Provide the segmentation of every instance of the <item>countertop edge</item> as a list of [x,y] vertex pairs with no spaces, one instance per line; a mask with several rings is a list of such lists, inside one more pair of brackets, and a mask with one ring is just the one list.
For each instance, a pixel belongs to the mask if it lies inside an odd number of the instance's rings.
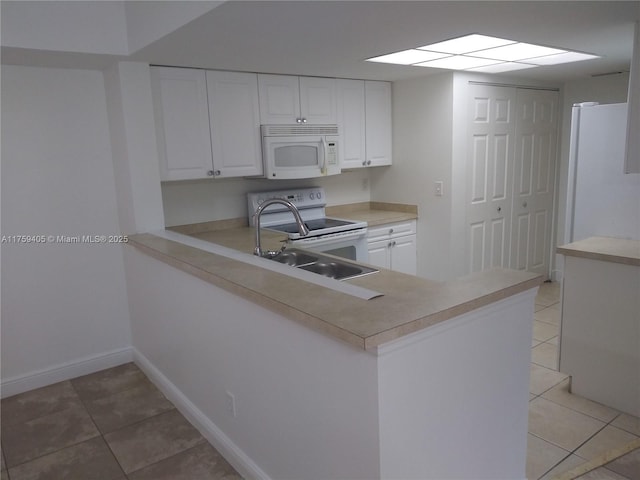
[[633,266],[640,266],[640,241],[610,237],[604,237],[596,236],[557,247],[556,252],[563,255],[575,257],[621,264]]
[[[334,325],[314,316],[297,309],[254,290],[230,281],[189,262],[181,260],[138,241],[136,235],[132,235],[129,240],[128,245],[138,249],[151,257],[177,269],[194,276],[202,280],[255,303],[274,312],[285,316],[316,331],[327,334],[361,349],[365,349],[365,338]],[[210,252],[204,252],[208,255],[225,258]],[[246,264],[247,268],[261,268]],[[170,240],[162,239],[167,242],[176,243]],[[274,276],[278,274],[273,272]]]
[[[256,269],[256,275],[277,275],[279,283],[291,278],[283,274],[267,270],[257,265],[247,264],[234,259],[206,251],[148,233],[131,235],[129,243],[131,246],[159,261],[250,301],[308,327],[315,331],[326,334],[335,339],[343,341],[359,349],[368,350],[427,328],[538,286],[542,283],[543,279],[541,275],[524,272],[496,269],[464,276],[442,284],[442,288],[463,289],[465,292],[460,301],[429,314],[418,318],[409,319],[405,322],[367,334],[359,333],[331,322],[326,318],[307,312],[280,299],[270,297],[267,293],[226,278],[214,272],[213,267],[225,272],[225,262],[228,268],[239,263],[243,263],[243,268]],[[185,250],[172,254],[171,249],[178,247]],[[489,282],[490,287],[482,286],[484,282]]]
[[[491,293],[461,303],[455,306],[441,311],[436,314],[427,316],[413,321],[396,328],[365,338],[365,349],[371,349],[405,336],[439,324],[444,321],[448,320],[507,298],[539,286],[544,282],[542,274]],[[398,335],[397,329],[402,329],[401,335]]]

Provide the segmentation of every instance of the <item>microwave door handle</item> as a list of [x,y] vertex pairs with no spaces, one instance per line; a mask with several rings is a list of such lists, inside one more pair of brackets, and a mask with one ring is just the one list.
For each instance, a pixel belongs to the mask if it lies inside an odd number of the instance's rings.
[[326,144],[325,137],[323,136],[321,137],[322,155],[322,161],[321,172],[322,176],[327,174],[326,159]]

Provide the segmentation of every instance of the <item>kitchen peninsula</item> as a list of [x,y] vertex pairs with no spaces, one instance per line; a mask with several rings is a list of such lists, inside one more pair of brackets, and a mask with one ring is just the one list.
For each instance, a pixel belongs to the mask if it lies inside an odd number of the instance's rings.
[[[254,265],[150,234],[133,235],[126,256],[130,271],[133,340],[137,361],[219,450],[248,478],[525,478],[529,358],[535,293],[543,278],[532,273],[495,269],[442,283],[386,270],[346,281],[383,294],[367,301]],[[254,230],[244,225],[195,235],[248,253]],[[279,245],[279,235],[264,231],[263,242]]]

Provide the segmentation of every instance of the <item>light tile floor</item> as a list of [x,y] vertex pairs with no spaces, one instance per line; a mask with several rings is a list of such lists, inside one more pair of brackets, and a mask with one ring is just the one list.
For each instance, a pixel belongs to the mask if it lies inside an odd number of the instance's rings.
[[[531,363],[528,449],[526,474],[529,480],[550,480],[568,472],[603,454],[640,438],[640,419],[619,412],[613,409],[569,393],[570,381],[568,376],[558,371],[558,344],[560,324],[560,285],[556,283],[544,283],[538,292],[534,317]],[[580,480],[640,480],[640,450],[635,450],[623,457],[580,477]]]
[[[153,385],[133,363],[52,385],[2,400],[1,408],[2,424],[1,480],[234,480],[242,478]],[[640,420],[607,407],[570,394],[568,376],[558,372],[557,359],[560,316],[558,284],[543,284],[536,298],[536,311],[533,329],[527,467],[528,480],[552,479],[606,452],[640,438]],[[579,478],[583,480],[640,480],[640,448]]]
[[124,365],[3,399],[1,405],[2,470],[1,480],[235,480],[242,478],[175,408],[133,363]]

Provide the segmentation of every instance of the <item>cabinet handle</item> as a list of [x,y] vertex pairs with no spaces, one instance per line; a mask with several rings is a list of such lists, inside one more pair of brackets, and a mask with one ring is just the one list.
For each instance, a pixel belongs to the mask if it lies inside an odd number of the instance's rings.
[[501,212],[502,208],[500,207],[498,207],[497,210],[497,212]]
[[307,123],[307,119],[306,118],[302,118],[302,123]]
[[367,165],[371,165],[372,161],[371,163],[371,160],[368,160],[367,163]]
[[526,201],[524,202],[523,202],[522,206],[524,207],[522,208],[527,208],[528,205]]
[[296,121],[298,123],[302,123],[302,119],[301,118],[297,118]]
[[207,173],[208,176],[214,176],[214,171],[212,170],[208,170]]
[[394,231],[394,229],[392,228],[389,229],[389,234],[392,234]]
[[363,161],[362,164],[364,166],[366,166],[366,161]]
[[392,241],[390,244],[391,247],[395,247],[396,245],[396,241]]
[[219,176],[221,175],[221,171],[220,170],[216,170],[213,172],[214,176]]

